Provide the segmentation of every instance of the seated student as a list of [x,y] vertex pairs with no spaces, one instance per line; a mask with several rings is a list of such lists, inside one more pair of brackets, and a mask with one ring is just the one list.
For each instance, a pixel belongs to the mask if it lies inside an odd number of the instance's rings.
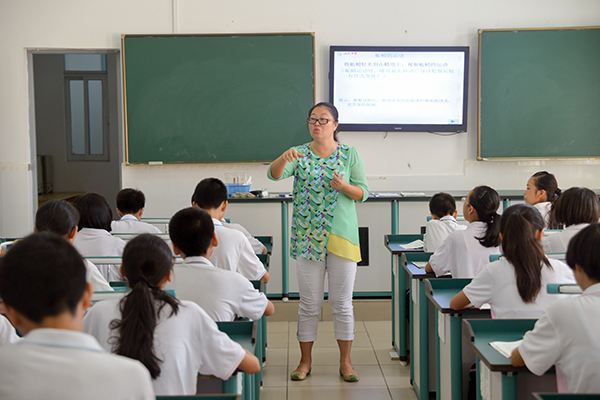
[[236,316],[256,320],[260,319],[264,315],[268,316],[274,313],[274,307],[264,294],[255,289],[250,281],[238,273],[216,267],[209,259],[211,255],[219,245],[212,219],[209,214],[202,210],[190,207],[179,211],[171,219],[169,225],[169,233],[175,253],[184,258],[184,262],[175,266],[174,288],[179,298],[193,301],[202,307],[210,317],[217,321],[233,321]]
[[132,291],[122,299],[98,301],[89,311],[84,320],[85,331],[96,337],[105,349],[138,360],[144,364],[150,372],[156,395],[191,395],[196,393],[197,373],[216,376],[227,380],[238,368],[249,373],[256,373],[261,369],[257,358],[246,351],[224,333],[219,331],[215,322],[195,303],[184,300],[177,300],[162,290],[172,280],[173,268],[173,256],[168,246],[161,238],[148,234],[142,234],[128,242],[123,254],[122,270]]
[[117,211],[121,220],[111,222],[112,233],[129,233],[133,234],[150,233],[158,234],[162,232],[155,226],[141,221],[145,205],[145,197],[143,192],[135,189],[127,188],[120,190],[116,197]]
[[567,189],[555,203],[553,207],[552,218],[557,223],[566,227],[563,230],[548,236],[544,240],[544,248],[547,253],[562,253],[566,252],[569,242],[574,235],[584,228],[593,223],[597,223],[600,217],[600,208],[598,202],[598,197],[592,190],[585,188],[574,187]]
[[[79,228],[80,230],[74,241],[74,245],[81,255],[85,257],[105,256],[112,257],[121,257],[125,243],[122,239],[112,236],[110,232],[111,228],[112,214],[111,209],[104,197],[95,193],[87,193],[77,198],[74,203],[80,215]],[[122,280],[119,271],[119,265],[102,265],[99,269],[107,281],[118,281]]]
[[137,361],[106,353],[94,338],[82,332],[83,316],[91,301],[92,285],[86,282],[86,270],[83,260],[74,247],[55,234],[45,232],[31,235],[19,241],[0,262],[0,295],[5,303],[7,315],[24,338],[17,343],[0,346],[0,398],[15,400],[45,399],[50,400],[76,399],[97,400],[155,399],[149,372]]
[[[69,203],[63,200],[50,200],[38,208],[35,218],[35,232],[51,232],[63,237],[72,244],[77,234],[79,219],[79,214],[76,208]],[[94,291],[113,291],[113,289],[102,275],[99,270],[93,263],[86,259],[85,264],[87,272],[87,279],[92,285]]]
[[466,229],[450,233],[446,239],[431,257],[426,267],[427,272],[434,272],[437,277],[451,273],[453,278],[473,278],[481,269],[484,265],[488,264],[490,254],[499,254],[499,221],[500,217],[497,212],[501,199],[495,190],[487,186],[477,186],[469,193],[464,202],[463,211],[464,217],[469,223]]
[[235,230],[225,228],[222,221],[228,204],[227,197],[227,187],[217,178],[207,178],[198,183],[192,196],[192,206],[198,207],[206,211],[212,218],[220,245],[216,248],[210,259],[216,266],[238,272],[250,280],[261,280],[267,283],[270,276],[256,255],[249,241],[242,233]]
[[510,207],[503,212],[500,222],[500,234],[504,257],[485,266],[462,291],[453,298],[450,304],[451,308],[457,310],[466,308],[471,304],[476,307],[480,307],[484,304],[490,304],[493,318],[538,318],[551,303],[560,299],[561,295],[548,294],[545,287],[550,283],[575,283],[573,273],[567,265],[556,259],[548,259],[544,253],[541,242],[544,226],[543,218],[537,209],[524,204],[519,204]]
[[552,205],[558,199],[561,194],[561,190],[558,187],[557,181],[554,175],[546,171],[541,171],[535,173],[528,179],[524,196],[525,203],[533,206],[539,211],[543,218],[545,223],[545,227],[548,228],[551,223],[550,220]]
[[8,319],[4,316],[0,314],[0,346],[9,343],[13,343],[18,342],[19,338],[14,327]]
[[429,203],[429,207],[432,219],[426,223],[424,239],[424,251],[429,252],[435,252],[449,234],[457,230],[464,230],[467,226],[458,224],[456,220],[457,215],[455,199],[447,193],[436,193],[431,199]]
[[543,375],[552,365],[556,365],[558,392],[581,393],[600,393],[600,343],[597,336],[600,331],[600,225],[594,224],[583,229],[569,243],[567,254],[567,263],[574,271],[576,281],[583,291],[581,296],[570,296],[549,306],[537,322],[533,330],[526,333],[521,344],[513,351],[511,359],[514,366],[525,366],[536,375]]

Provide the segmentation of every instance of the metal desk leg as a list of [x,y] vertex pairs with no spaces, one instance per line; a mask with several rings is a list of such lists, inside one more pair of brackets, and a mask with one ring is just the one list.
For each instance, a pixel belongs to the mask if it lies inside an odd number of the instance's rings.
[[282,254],[282,300],[287,302],[289,295],[289,233],[288,235],[289,229],[288,224],[289,206],[288,202],[282,201],[281,204],[281,218]]

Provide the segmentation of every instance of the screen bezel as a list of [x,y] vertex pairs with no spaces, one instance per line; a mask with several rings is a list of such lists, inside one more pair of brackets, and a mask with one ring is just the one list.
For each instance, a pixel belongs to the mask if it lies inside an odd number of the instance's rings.
[[329,102],[335,105],[334,80],[334,67],[335,53],[351,51],[358,52],[449,52],[455,53],[460,52],[464,54],[465,65],[464,65],[463,88],[463,114],[462,124],[405,124],[397,123],[393,124],[371,123],[339,123],[339,131],[384,131],[388,132],[393,131],[420,132],[450,132],[461,133],[467,131],[468,88],[469,54],[469,46],[356,46],[330,46],[329,81]]

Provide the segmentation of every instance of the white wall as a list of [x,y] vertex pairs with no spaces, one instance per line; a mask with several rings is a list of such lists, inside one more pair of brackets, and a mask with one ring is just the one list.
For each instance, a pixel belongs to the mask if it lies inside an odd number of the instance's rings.
[[[372,190],[417,190],[466,189],[482,182],[501,189],[521,189],[530,173],[547,168],[556,174],[562,187],[577,185],[599,187],[595,177],[600,171],[600,163],[593,161],[475,162],[476,128],[477,28],[580,26],[599,25],[600,3],[596,0],[508,0],[496,2],[478,0],[413,2],[398,0],[375,0],[365,3],[338,0],[297,2],[270,0],[212,2],[196,0],[107,0],[103,2],[22,0],[13,2],[4,1],[0,7],[0,52],[3,56],[0,78],[0,236],[20,235],[28,231],[33,215],[32,179],[30,170],[29,93],[26,48],[96,49],[119,48],[120,33],[191,33],[316,32],[317,100],[327,99],[328,45],[470,45],[471,50],[468,133],[450,137],[411,133],[346,133],[341,135],[342,140],[357,147],[364,159]],[[138,186],[146,192],[148,200],[147,216],[163,216],[188,203],[193,186],[199,179],[211,175],[223,177],[225,172],[243,171],[254,176],[257,187],[265,187],[272,191],[289,190],[291,182],[274,184],[265,180],[266,165],[257,164],[217,165],[123,166],[122,171],[123,186]]]

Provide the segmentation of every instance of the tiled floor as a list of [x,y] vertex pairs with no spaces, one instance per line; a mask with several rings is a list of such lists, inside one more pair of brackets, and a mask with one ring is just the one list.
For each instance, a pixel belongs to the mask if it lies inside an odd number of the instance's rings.
[[300,355],[296,334],[296,322],[270,322],[268,324],[268,347],[261,399],[268,400],[324,399],[328,400],[349,399],[387,400],[404,399],[411,400],[416,398],[409,384],[409,370],[407,366],[402,366],[399,361],[391,360],[389,354],[391,350],[391,321],[357,321],[355,339],[352,354],[353,363],[361,378],[359,383],[347,383],[341,380],[338,373],[339,354],[333,332],[333,325],[331,321],[320,321],[319,326],[319,335],[313,350],[313,366],[311,375],[303,382],[293,382],[289,380],[289,374],[297,365]]

